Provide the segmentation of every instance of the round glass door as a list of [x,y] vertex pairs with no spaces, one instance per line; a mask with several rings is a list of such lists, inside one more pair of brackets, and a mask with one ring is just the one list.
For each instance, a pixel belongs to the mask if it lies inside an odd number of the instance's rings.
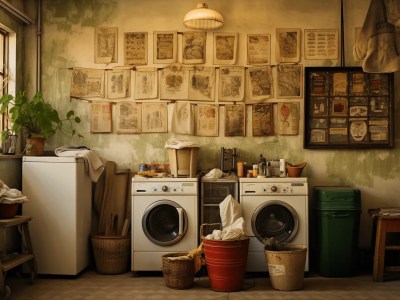
[[170,200],[160,200],[150,205],[145,211],[142,220],[142,227],[146,237],[156,245],[165,246],[173,245],[181,240],[187,231],[187,226],[188,222],[186,213],[180,205]]
[[294,238],[298,230],[299,223],[297,214],[291,206],[281,201],[269,201],[259,206],[253,214],[251,221],[252,230],[257,239],[262,243],[267,238],[273,238],[280,242],[289,242]]

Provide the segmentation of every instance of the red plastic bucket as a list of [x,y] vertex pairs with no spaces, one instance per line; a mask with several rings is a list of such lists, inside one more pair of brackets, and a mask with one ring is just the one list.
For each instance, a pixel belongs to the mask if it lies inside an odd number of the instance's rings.
[[203,239],[204,252],[206,265],[210,282],[210,286],[212,290],[220,292],[232,292],[241,290],[243,283],[247,260],[249,244],[249,239],[247,236],[245,239],[230,241],[211,240]]

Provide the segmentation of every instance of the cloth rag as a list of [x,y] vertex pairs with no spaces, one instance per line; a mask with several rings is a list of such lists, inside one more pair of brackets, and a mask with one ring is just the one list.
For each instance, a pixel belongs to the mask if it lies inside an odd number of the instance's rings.
[[18,203],[22,203],[28,201],[28,200],[27,196],[23,195],[22,192],[16,189],[10,188],[1,180],[0,181],[0,203],[7,204]]
[[85,169],[88,174],[93,182],[97,182],[105,167],[103,162],[99,156],[93,151],[83,146],[73,147],[75,146],[63,146],[55,149],[55,153],[57,156],[80,157],[84,158],[85,164]]
[[387,19],[387,13],[388,9],[385,4],[384,0],[371,0],[369,8],[363,25],[355,43],[353,51],[353,55],[356,60],[362,60],[362,67],[364,72],[373,73],[388,73],[400,70],[400,57],[396,40],[395,26],[390,22],[397,23],[396,19],[398,15],[390,14],[390,20]]
[[191,148],[200,147],[198,144],[191,141],[179,139],[171,138],[172,139],[168,139],[165,143],[165,148],[178,149],[186,148],[193,147]]

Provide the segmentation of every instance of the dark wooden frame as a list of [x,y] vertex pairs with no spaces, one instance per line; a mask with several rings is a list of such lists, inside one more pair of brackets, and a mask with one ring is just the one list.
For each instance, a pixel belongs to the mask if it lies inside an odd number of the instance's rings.
[[[304,149],[345,148],[390,148],[394,146],[394,134],[393,113],[394,109],[393,90],[393,73],[366,73],[359,67],[305,67],[305,74],[304,137]],[[340,77],[346,77],[344,82]],[[382,129],[387,128],[386,134]]]

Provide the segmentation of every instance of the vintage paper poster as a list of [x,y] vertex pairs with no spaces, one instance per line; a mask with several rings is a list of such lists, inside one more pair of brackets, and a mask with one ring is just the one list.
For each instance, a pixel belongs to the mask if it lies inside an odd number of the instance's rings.
[[173,108],[171,126],[171,132],[174,133],[179,134],[194,135],[194,115],[191,103],[189,102],[175,102]]
[[347,116],[348,112],[348,101],[346,97],[336,97],[331,99],[331,105],[330,116]]
[[277,79],[278,93],[277,98],[302,98],[303,74],[303,66],[298,64],[278,64],[277,67]]
[[237,59],[238,39],[238,33],[234,33],[214,32],[214,65],[231,65],[235,64]]
[[219,101],[244,101],[245,77],[245,67],[221,67],[219,75],[219,89],[218,91]]
[[215,101],[215,80],[216,82],[215,75],[215,67],[195,67],[191,70],[189,70],[189,100],[208,101]]
[[271,39],[270,34],[247,34],[247,64],[252,65],[267,64],[267,65],[271,64]]
[[368,124],[370,136],[370,140],[377,143],[382,142],[387,142],[389,137],[388,126],[388,119],[386,118],[382,118],[378,119],[370,119]]
[[153,103],[143,102],[142,105],[142,133],[164,133],[168,131],[168,116],[167,103]]
[[112,133],[112,104],[108,102],[93,102],[91,103],[90,126],[90,133]]
[[331,79],[332,84],[331,91],[331,95],[336,96],[345,96],[347,95],[348,87],[347,73],[345,72],[336,72],[332,74],[332,81]]
[[197,119],[196,134],[198,136],[219,136],[219,106],[215,105],[199,104],[197,107],[197,112],[196,121]]
[[206,40],[207,32],[199,31],[187,31],[182,33],[182,64],[201,64],[206,62]]
[[225,135],[226,137],[231,136],[245,136],[246,134],[245,126],[246,124],[246,108],[244,104],[236,104],[232,105],[225,105],[225,125],[224,123],[225,131]]
[[94,57],[95,55],[95,63],[100,64],[104,64],[115,63],[119,60],[117,59],[118,55],[117,47],[118,43],[118,27],[111,27],[103,28],[99,27],[95,29],[95,41],[94,46],[95,52]]
[[386,118],[389,114],[389,98],[387,97],[371,97],[369,101],[370,101],[370,115],[373,116],[386,116]]
[[310,91],[310,95],[313,96],[328,96],[329,92],[329,74],[326,72],[313,72],[308,75],[310,76],[309,81],[310,87],[309,85]]
[[322,129],[312,129],[310,133],[310,143],[314,143],[316,144],[321,143],[319,144],[326,143],[327,143],[327,134],[326,130]]
[[118,102],[116,105],[116,133],[129,133],[133,134],[137,133],[141,133],[141,127],[142,123],[141,119],[142,115],[142,107],[141,103],[125,102]]
[[78,98],[90,98],[95,97],[104,98],[105,95],[104,86],[105,71],[101,69],[75,68],[72,71],[70,96]]
[[139,100],[140,99],[152,99],[157,98],[158,94],[158,73],[156,68],[137,68],[135,74],[135,99]]
[[125,61],[125,65],[131,65],[135,66],[142,65],[146,65],[148,59],[147,55],[148,49],[148,32],[124,32],[124,45]]
[[130,97],[131,69],[114,69],[107,71],[107,99],[117,99]]
[[269,136],[274,135],[274,131],[273,110],[273,104],[253,104],[252,107],[252,132],[253,136]]
[[253,102],[259,102],[259,101],[271,98],[273,94],[273,88],[272,73],[271,66],[264,66],[262,67],[251,67],[246,70],[247,80],[246,79],[247,87],[247,93],[248,97],[246,97],[246,102],[250,103]]
[[183,100],[187,100],[189,96],[189,69],[182,66],[178,64],[174,64],[169,67],[163,68],[161,72],[160,95],[160,99]]
[[277,103],[277,118],[278,116],[277,124],[278,128],[277,129],[277,133],[281,135],[295,135],[299,134],[300,109],[300,102],[291,102],[289,103]]
[[361,72],[352,72],[354,73],[350,73],[350,95],[355,96],[364,96],[368,95],[368,74]]
[[354,143],[359,142],[367,142],[368,140],[368,130],[367,119],[365,118],[350,118],[349,121],[349,129],[350,137],[349,141]]
[[177,60],[177,32],[154,32],[154,41],[153,43],[154,49],[153,51],[154,57],[153,61],[155,64],[160,63],[166,64],[171,63],[175,63]]
[[320,60],[339,59],[338,51],[339,53],[339,44],[338,29],[304,29],[304,45],[305,59],[316,60]]
[[275,53],[277,63],[297,63],[300,61],[301,41],[301,29],[291,29],[277,28],[276,31],[276,55]]
[[348,139],[348,123],[346,118],[332,118],[330,119],[329,138],[329,142],[333,144],[338,143],[347,143]]

